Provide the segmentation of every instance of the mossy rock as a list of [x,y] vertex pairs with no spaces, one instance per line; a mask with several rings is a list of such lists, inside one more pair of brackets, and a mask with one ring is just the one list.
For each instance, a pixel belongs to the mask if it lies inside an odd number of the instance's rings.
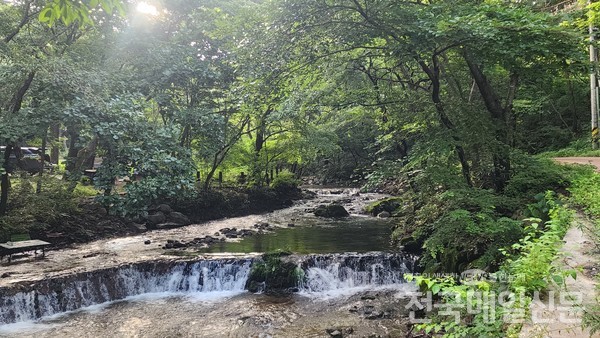
[[319,217],[336,218],[345,217],[349,216],[349,214],[345,208],[343,206],[335,204],[331,204],[329,205],[322,205],[318,206],[314,212],[315,215]]
[[365,212],[366,212],[374,216],[376,216],[382,212],[387,212],[393,215],[396,210],[402,206],[402,199],[399,197],[391,197],[377,201],[370,204],[365,207]]
[[422,244],[424,243],[420,243],[411,236],[409,236],[402,238],[399,242],[400,245],[403,246],[403,251],[415,254],[421,254],[423,251]]
[[263,291],[269,293],[277,293],[288,292],[296,288],[304,272],[293,262],[285,262],[280,258],[291,254],[288,252],[276,252],[264,254],[260,260],[255,261],[252,267],[250,274],[246,283],[246,288],[251,292],[258,292]]

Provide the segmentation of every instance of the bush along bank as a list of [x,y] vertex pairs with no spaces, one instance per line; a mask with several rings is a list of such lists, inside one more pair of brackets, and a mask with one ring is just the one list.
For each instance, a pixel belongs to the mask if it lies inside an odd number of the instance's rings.
[[[458,337],[486,336],[490,337],[517,336],[522,323],[529,318],[529,305],[534,294],[564,284],[565,279],[575,275],[575,271],[561,271],[552,265],[563,236],[570,225],[573,213],[559,202],[558,194],[569,195],[568,187],[572,185],[579,171],[569,166],[561,166],[548,159],[527,157],[514,153],[511,178],[501,191],[494,190],[484,177],[471,186],[464,184],[456,173],[430,166],[407,168],[395,189],[400,195],[369,206],[367,211],[385,207],[395,208],[389,213],[398,220],[391,239],[403,250],[421,255],[419,275],[405,277],[416,282],[425,294],[411,300],[416,318],[430,321],[417,323],[413,327],[415,335],[429,334],[437,336]],[[498,304],[491,300],[491,296],[507,295],[508,299]],[[519,314],[521,320],[512,320],[512,312]],[[430,306],[425,302],[430,294]],[[446,276],[442,278],[428,278],[441,275]]]
[[297,188],[297,181],[286,180],[270,187],[256,188],[221,189],[188,191],[177,198],[156,198],[151,205],[124,216],[117,208],[97,202],[98,191],[88,186],[78,186],[73,190],[66,181],[50,177],[45,178],[41,191],[35,191],[35,182],[31,177],[26,176],[18,179],[14,179],[10,202],[7,215],[0,217],[0,242],[8,241],[13,234],[29,233],[32,238],[47,240],[58,248],[75,243],[82,243],[104,238],[134,234],[160,228],[184,226],[193,223],[222,218],[266,212],[286,207],[292,204],[293,200],[313,197]]
[[414,281],[435,305],[428,308],[419,324],[414,325],[413,331],[445,337],[518,337],[522,324],[527,322],[531,316],[529,306],[536,293],[544,293],[550,289],[563,287],[566,278],[575,277],[576,271],[561,270],[552,264],[562,243],[562,238],[572,223],[573,212],[557,201],[555,195],[549,192],[545,196],[545,201],[549,207],[548,214],[549,221],[543,222],[539,219],[526,219],[524,231],[526,235],[516,243],[501,251],[505,259],[497,271],[493,273],[487,273],[481,270],[468,270],[458,278],[451,276],[440,278],[406,275],[407,280]]
[[500,250],[509,247],[527,235],[525,218],[535,217],[547,222],[548,206],[544,195],[545,191],[567,192],[571,177],[569,168],[555,164],[550,160],[525,158],[514,162],[515,173],[503,191],[499,192],[489,189],[467,186],[453,175],[446,175],[442,170],[426,169],[405,175],[403,193],[396,197],[383,200],[367,207],[365,211],[373,213],[383,210],[398,220],[392,234],[392,240],[404,250],[421,256],[420,265],[425,273],[459,273],[468,269],[480,269],[488,271],[497,271],[506,258]]
[[252,187],[254,188],[211,190],[200,190],[196,191],[190,196],[186,196],[182,198],[173,198],[168,200],[168,204],[175,210],[186,214],[193,222],[197,222],[228,217],[241,216],[256,213],[266,212],[291,206],[294,200],[304,199],[313,197],[308,193],[304,192],[296,187],[289,187],[285,189],[272,187]]

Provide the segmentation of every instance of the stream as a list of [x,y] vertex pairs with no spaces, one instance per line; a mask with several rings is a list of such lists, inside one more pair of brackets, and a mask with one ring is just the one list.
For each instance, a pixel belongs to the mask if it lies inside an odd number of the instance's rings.
[[[0,273],[8,277],[0,279],[0,337],[96,337],[105,335],[115,337],[399,337],[406,335],[408,293],[415,291],[413,284],[404,283],[403,274],[414,270],[416,257],[392,252],[389,242],[392,221],[359,214],[366,204],[386,196],[377,194],[356,194],[354,190],[333,191],[318,189],[315,199],[296,202],[292,207],[266,214],[226,219],[174,229],[156,231],[129,237],[103,240],[52,252],[43,260],[25,259],[20,262],[0,265]],[[274,250],[289,250],[295,254],[287,257],[303,271],[297,292],[283,296],[250,293],[244,288],[254,260],[260,253]],[[253,229],[255,223],[268,222],[272,230],[241,238],[227,239],[208,248],[190,248],[174,251],[162,249],[167,240],[189,241],[200,236],[214,235],[221,228]],[[332,202],[342,204],[352,215],[336,220],[315,217],[311,212],[316,206]]]

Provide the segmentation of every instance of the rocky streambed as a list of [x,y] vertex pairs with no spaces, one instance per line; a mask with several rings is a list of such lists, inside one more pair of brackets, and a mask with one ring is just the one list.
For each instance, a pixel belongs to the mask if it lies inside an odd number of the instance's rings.
[[[296,202],[292,207],[267,214],[225,219],[173,229],[158,230],[131,237],[102,240],[48,253],[45,259],[21,258],[10,264],[0,262],[0,324],[0,336],[137,336],[322,337],[402,336],[406,323],[405,292],[413,288],[402,279],[402,274],[413,270],[414,257],[369,250],[389,250],[389,220],[365,216],[360,214],[366,204],[384,196],[376,194],[361,195],[349,190],[337,191],[317,190],[315,199]],[[294,294],[277,297],[246,292],[246,280],[259,253],[277,250],[289,250],[303,254],[289,257],[300,272]],[[351,215],[339,219],[318,217],[314,213],[319,205],[342,205]]]
[[383,290],[359,292],[349,296],[322,300],[296,295],[277,297],[264,294],[210,295],[191,297],[178,296],[159,298],[150,296],[110,303],[46,320],[36,324],[27,323],[0,328],[0,336],[5,337],[192,337],[280,337],[289,338],[320,337],[357,337],[407,337],[409,312],[406,307],[410,298],[402,291]]
[[407,294],[414,288],[405,282],[402,276],[413,269],[414,257],[380,252],[357,254],[298,255],[286,256],[287,261],[294,262],[301,271],[294,292],[276,296],[248,293],[245,288],[256,258],[237,258],[202,260],[181,260],[134,263],[61,277],[41,280],[35,283],[18,283],[10,287],[0,288],[0,324],[0,335],[11,336],[80,336],[75,333],[83,326],[91,336],[108,335],[123,335],[164,336],[167,326],[178,336],[246,337],[251,336],[283,336],[287,337],[328,336],[336,337],[371,336],[389,336],[393,331],[395,336],[406,328]]

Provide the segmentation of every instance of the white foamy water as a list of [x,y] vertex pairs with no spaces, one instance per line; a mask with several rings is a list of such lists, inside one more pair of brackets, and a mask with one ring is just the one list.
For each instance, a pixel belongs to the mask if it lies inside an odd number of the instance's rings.
[[7,323],[26,322],[84,308],[92,308],[100,304],[106,304],[116,300],[130,299],[134,301],[138,297],[162,298],[177,295],[193,295],[195,299],[223,298],[221,296],[244,292],[246,281],[250,272],[251,260],[242,259],[238,260],[213,260],[194,262],[182,262],[132,265],[82,274],[66,278],[43,281],[32,290],[20,292],[0,299],[0,322]]
[[414,288],[413,284],[405,283],[404,274],[413,271],[415,258],[386,253],[369,253],[365,254],[349,254],[314,256],[308,259],[305,270],[305,277],[300,286],[300,294],[307,297],[317,299],[329,299],[337,297],[347,296],[361,292],[375,290],[395,290],[407,292]]
[[[182,336],[197,335],[201,337],[238,336],[254,336],[262,332],[280,332],[282,336],[303,336],[283,329],[293,323],[312,332],[311,326],[318,322],[303,319],[307,312],[316,318],[324,316],[322,301],[332,304],[345,304],[336,316],[347,316],[349,305],[355,305],[360,293],[377,291],[382,294],[402,296],[416,290],[414,284],[405,282],[402,275],[413,270],[414,258],[391,253],[372,252],[362,254],[354,253],[296,256],[290,256],[304,272],[304,278],[300,281],[298,296],[269,301],[270,296],[249,294],[244,288],[251,268],[252,259],[229,259],[202,261],[150,262],[129,265],[45,281],[31,290],[0,298],[0,314],[2,318],[20,322],[0,326],[0,337],[77,337],[79,332],[88,332],[90,337],[108,335],[127,336],[162,336],[179,332]],[[335,317],[331,314],[330,320],[340,318],[353,323],[361,318]],[[403,304],[393,299],[389,299],[395,304]],[[270,323],[280,323],[276,327]]]
[[46,331],[60,327],[65,320],[70,316],[81,313],[94,314],[99,314],[106,311],[110,311],[110,307],[116,304],[123,303],[128,303],[132,305],[136,303],[143,307],[145,303],[155,306],[160,303],[167,304],[169,299],[179,299],[179,302],[186,302],[196,304],[211,304],[225,301],[231,298],[248,292],[244,290],[233,290],[231,291],[220,291],[198,292],[170,292],[148,293],[132,296],[119,300],[106,302],[85,307],[76,310],[63,312],[48,316],[43,317],[37,320],[32,320],[3,325],[0,325],[0,337],[5,336],[13,336],[23,334],[34,334],[37,332]]

